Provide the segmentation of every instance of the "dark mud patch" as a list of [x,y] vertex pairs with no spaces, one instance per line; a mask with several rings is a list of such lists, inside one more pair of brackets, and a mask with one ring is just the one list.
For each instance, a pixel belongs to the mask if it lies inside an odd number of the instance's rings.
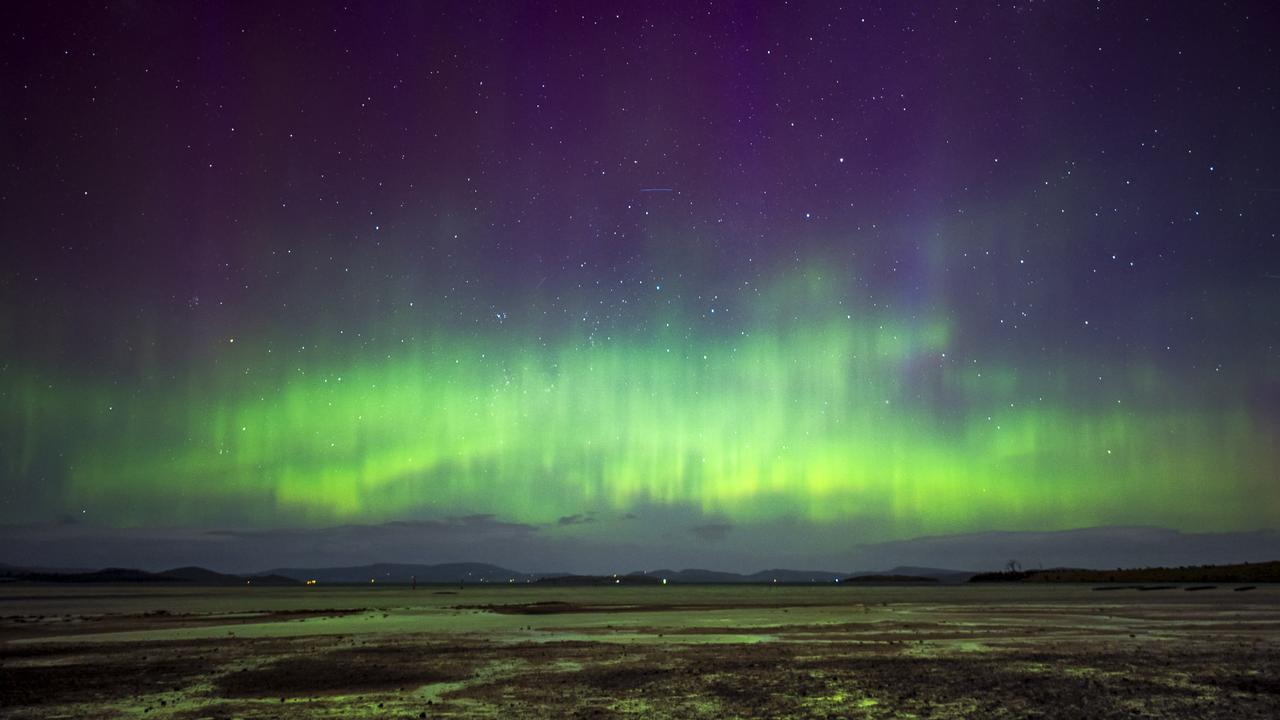
[[821,605],[798,604],[720,603],[696,604],[586,604],[562,601],[546,601],[529,603],[472,605],[456,606],[452,609],[465,610],[475,610],[507,615],[545,615],[583,613],[632,613],[713,611],[747,609],[759,610],[764,609],[778,609],[798,607],[816,607]]
[[49,637],[136,631],[168,630],[183,628],[229,626],[305,620],[322,617],[338,617],[366,612],[365,608],[337,608],[331,609],[286,610],[233,613],[174,613],[163,610],[126,614],[27,616],[15,615],[0,618],[0,641]]
[[[109,659],[114,658],[147,657],[149,653],[161,653],[172,651],[176,645],[173,641],[140,641],[127,644],[113,642],[69,643],[0,643],[0,665],[10,665],[36,662],[46,659],[50,662],[87,655]],[[224,639],[198,639],[183,642],[181,646],[187,654],[200,656],[228,650],[233,644]]]
[[406,647],[402,652],[371,651],[361,648],[351,648],[330,652],[316,657],[298,656],[285,657],[258,668],[245,668],[223,675],[214,682],[220,696],[235,698],[266,697],[289,697],[363,693],[411,688],[434,683],[462,681],[472,676],[470,664],[425,648],[415,652]]
[[0,707],[34,706],[48,704],[89,703],[176,690],[195,682],[208,669],[208,663],[200,658],[173,656],[143,659],[136,656],[115,655],[89,661],[41,666],[0,666]]
[[633,691],[655,685],[668,683],[676,673],[676,669],[652,664],[627,664],[616,667],[592,668],[572,673],[560,673],[557,679],[565,683],[580,684],[586,687],[610,693]]
[[1253,651],[1227,647],[1192,652],[1154,651],[1116,645],[1090,650],[1087,645],[1061,652],[1009,652],[921,657],[893,648],[870,649],[864,645],[831,644],[820,647],[791,643],[766,643],[749,647],[713,646],[634,648],[568,672],[553,665],[525,666],[517,673],[478,681],[443,696],[521,717],[565,717],[576,713],[606,717],[628,714],[675,718],[770,717],[965,718],[969,717],[1050,719],[1159,717],[1272,718],[1277,709],[1278,670],[1261,649]]

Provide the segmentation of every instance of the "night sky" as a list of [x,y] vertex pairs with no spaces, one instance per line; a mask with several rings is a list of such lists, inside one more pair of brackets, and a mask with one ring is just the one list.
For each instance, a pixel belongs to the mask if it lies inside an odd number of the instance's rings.
[[[1025,2],[1001,3],[640,3],[206,4],[4,5],[0,14],[0,522],[15,551],[0,560],[64,562],[112,538],[110,563],[243,565],[287,560],[498,560],[596,570],[682,563],[738,569],[873,558],[866,548],[925,536],[1140,526],[1218,538],[1280,529],[1280,14],[1274,2]],[[293,555],[271,554],[280,536],[295,539]],[[170,556],[136,551],[167,537]]]

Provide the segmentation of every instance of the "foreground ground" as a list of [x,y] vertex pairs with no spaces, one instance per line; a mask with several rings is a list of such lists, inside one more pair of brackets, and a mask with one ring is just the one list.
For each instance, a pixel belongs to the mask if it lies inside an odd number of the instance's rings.
[[512,717],[776,718],[1145,717],[1265,718],[1280,717],[1280,587],[1238,592],[1233,588],[1094,591],[1090,586],[876,588],[872,587],[434,588],[264,588],[198,589],[0,586],[0,716],[18,718],[153,717],[198,718],[265,717]]

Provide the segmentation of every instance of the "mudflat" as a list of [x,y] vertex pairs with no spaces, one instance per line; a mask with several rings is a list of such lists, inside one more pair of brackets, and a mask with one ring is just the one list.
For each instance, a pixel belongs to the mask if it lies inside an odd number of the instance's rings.
[[16,718],[154,717],[193,718],[434,717],[855,718],[1156,718],[1271,718],[1280,716],[1280,587],[1126,587],[1104,592],[1091,586],[1002,584],[994,586],[872,587],[665,586],[643,587],[540,587],[532,586],[196,588],[13,585],[0,588],[0,716]]

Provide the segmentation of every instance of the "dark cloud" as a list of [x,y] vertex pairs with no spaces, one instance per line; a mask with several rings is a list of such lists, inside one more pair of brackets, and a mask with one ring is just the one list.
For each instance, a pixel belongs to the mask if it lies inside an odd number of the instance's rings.
[[386,561],[432,563],[471,560],[502,564],[513,547],[534,547],[529,543],[542,532],[538,526],[505,521],[490,515],[449,516],[438,520],[399,521],[373,525],[346,525],[323,528],[298,528],[263,530],[216,529],[204,530],[166,529],[122,529],[60,524],[0,527],[0,546],[6,549],[0,561],[8,564],[86,567],[129,566],[155,570],[193,564],[229,572],[253,572],[271,567],[352,565]]
[[699,539],[708,542],[715,543],[724,540],[733,528],[732,525],[724,523],[710,523],[690,528],[690,533]]
[[573,514],[575,515],[562,516],[557,521],[558,526],[570,526],[595,522],[594,518],[581,514]]
[[[699,523],[695,510],[646,507],[642,522],[585,524],[590,515],[568,516],[564,527],[581,527],[583,532],[554,532],[543,526],[514,522],[492,515],[464,515],[370,525],[347,525],[324,528],[264,530],[148,528],[114,529],[82,523],[0,526],[0,563],[28,566],[93,568],[120,566],[157,570],[186,565],[199,565],[223,572],[254,572],[277,567],[334,567],[382,562],[403,563],[487,562],[519,571],[606,573],[643,569],[701,567],[747,573],[767,568],[815,568],[836,572],[891,569],[896,566],[922,566],[969,570],[999,569],[1012,558],[1027,568],[1065,566],[1102,568],[1246,562],[1280,559],[1280,531],[1194,534],[1153,527],[1103,527],[1055,532],[993,532],[927,537],[873,544],[857,544],[850,528],[839,524],[817,528],[791,523],[730,524],[721,520]],[[797,548],[796,536],[812,540]],[[586,532],[587,528],[607,528],[607,532]]]

